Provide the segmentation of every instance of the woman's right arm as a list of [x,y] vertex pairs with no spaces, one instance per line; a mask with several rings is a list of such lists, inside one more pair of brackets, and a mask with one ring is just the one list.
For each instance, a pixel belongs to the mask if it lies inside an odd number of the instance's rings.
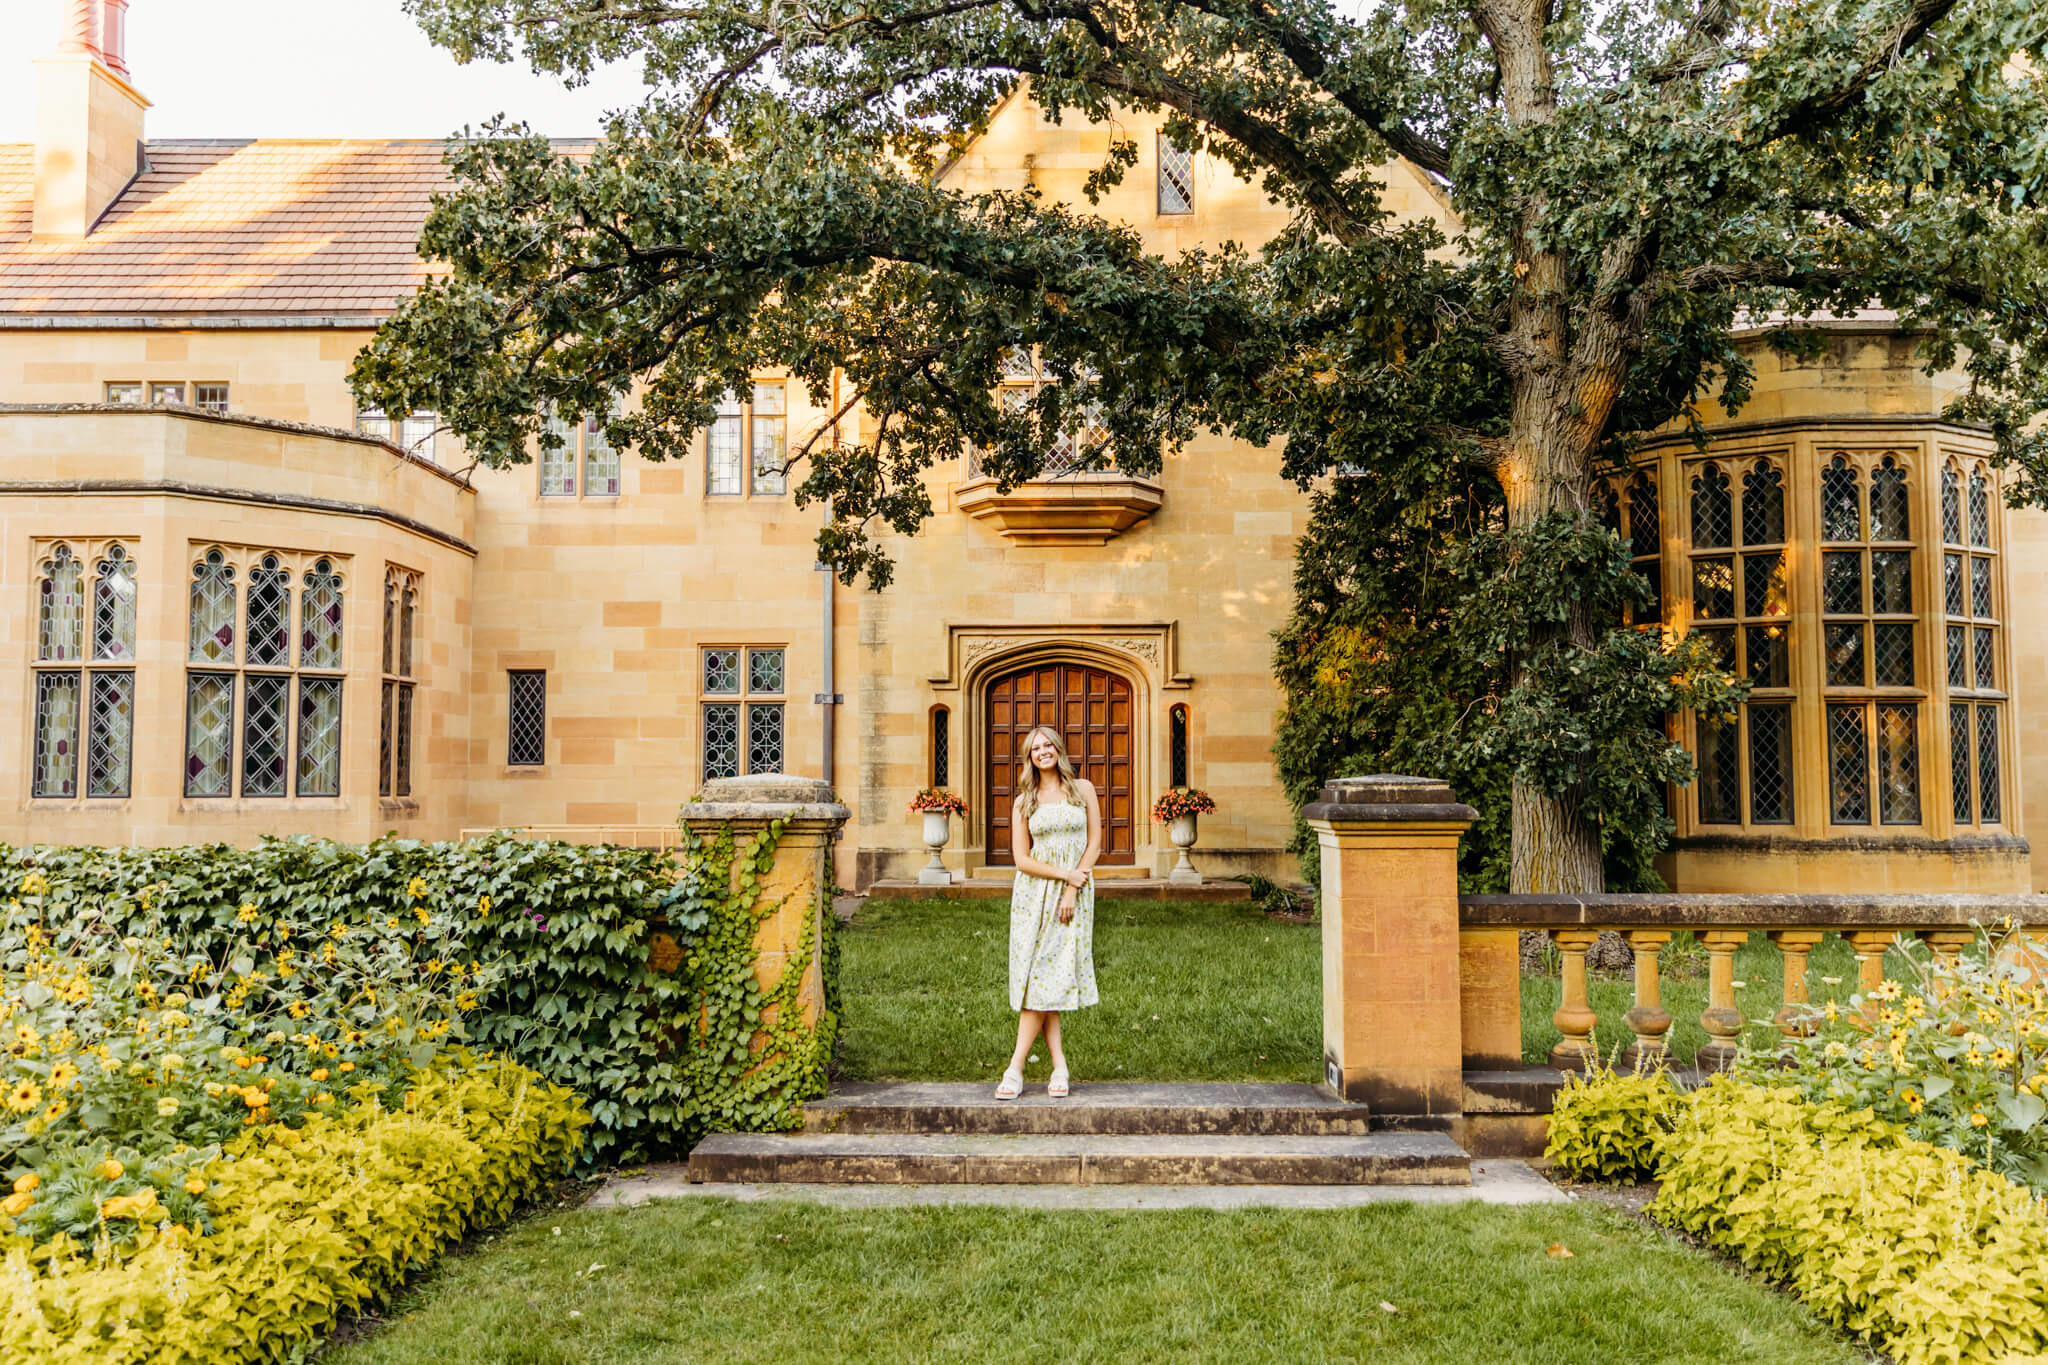
[[1016,870],[1035,877],[1074,884],[1075,873],[1029,857],[1030,835],[1022,813],[1022,795],[1013,802],[1010,825],[1013,863]]

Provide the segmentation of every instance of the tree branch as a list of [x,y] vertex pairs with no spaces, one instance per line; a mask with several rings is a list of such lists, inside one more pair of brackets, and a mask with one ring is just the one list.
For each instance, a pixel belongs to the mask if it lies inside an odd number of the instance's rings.
[[1910,0],[1905,12],[1874,44],[1847,79],[1833,89],[1811,95],[1778,112],[1769,124],[1743,132],[1744,144],[1758,148],[1783,138],[1818,132],[1852,107],[1875,79],[1901,59],[1924,35],[1954,9],[1959,0]]

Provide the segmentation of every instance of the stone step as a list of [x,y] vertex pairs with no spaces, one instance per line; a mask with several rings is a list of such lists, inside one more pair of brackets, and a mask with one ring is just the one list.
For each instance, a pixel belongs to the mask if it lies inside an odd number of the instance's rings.
[[1471,1158],[1443,1134],[1382,1132],[1363,1136],[1295,1136],[816,1134],[715,1134],[698,1145],[689,1156],[689,1179],[705,1183],[1143,1185],[1372,1185],[1463,1186],[1471,1184]]
[[807,1132],[952,1135],[989,1134],[1201,1136],[1364,1136],[1370,1131],[1369,1110],[1305,1084],[1078,1082],[1066,1099],[1047,1098],[1042,1080],[1034,1078],[1019,1099],[1000,1102],[993,1097],[993,1083],[913,1082],[841,1083],[824,1099],[803,1106]]
[[[1142,877],[1113,881],[1098,881],[1098,898],[1216,902],[1238,902],[1250,900],[1249,889],[1241,882],[1211,880],[1199,885],[1176,884],[1161,878]],[[1000,880],[975,878],[935,886],[910,880],[879,880],[869,884],[864,895],[875,900],[1009,900],[1013,881],[1007,876]]]

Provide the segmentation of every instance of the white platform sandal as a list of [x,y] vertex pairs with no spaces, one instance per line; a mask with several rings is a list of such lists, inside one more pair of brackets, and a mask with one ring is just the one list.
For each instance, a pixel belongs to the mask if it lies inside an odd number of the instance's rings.
[[1047,1096],[1053,1098],[1063,1098],[1069,1095],[1069,1073],[1065,1067],[1053,1070],[1048,1081]]
[[1015,1099],[1021,1095],[1024,1084],[1022,1073],[1014,1068],[1005,1071],[1001,1080],[995,1091],[994,1098],[1003,1101]]

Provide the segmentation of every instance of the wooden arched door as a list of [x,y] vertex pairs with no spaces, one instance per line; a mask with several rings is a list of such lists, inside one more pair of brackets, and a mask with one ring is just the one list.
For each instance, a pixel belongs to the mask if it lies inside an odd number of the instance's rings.
[[987,862],[991,865],[1011,865],[1011,805],[1026,768],[1019,748],[1026,733],[1042,723],[1059,730],[1078,774],[1095,785],[1102,809],[1104,844],[1100,864],[1129,865],[1134,861],[1132,686],[1128,679],[1102,668],[1047,662],[1000,675],[989,684],[986,693],[988,788],[985,821]]

